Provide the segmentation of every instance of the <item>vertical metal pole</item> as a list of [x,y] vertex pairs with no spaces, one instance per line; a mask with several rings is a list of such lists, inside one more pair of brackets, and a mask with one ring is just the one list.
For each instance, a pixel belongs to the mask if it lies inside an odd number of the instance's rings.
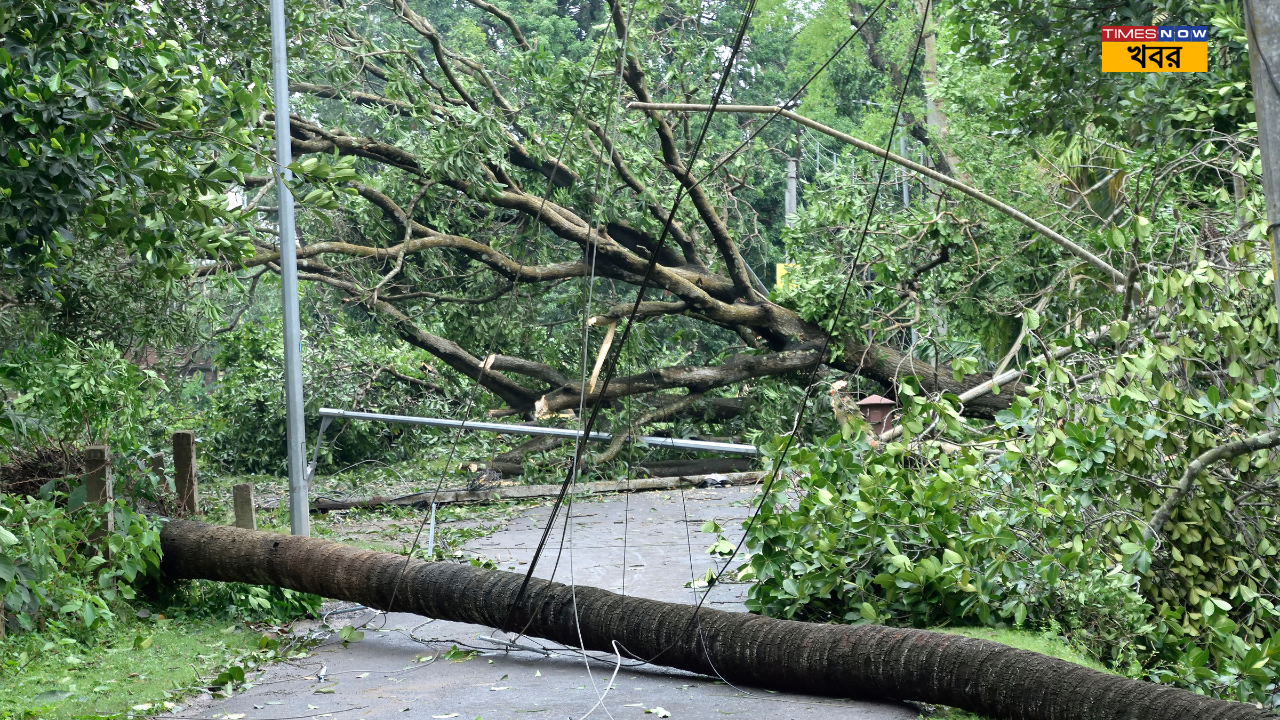
[[286,182],[292,175],[287,168],[291,161],[285,0],[270,0],[272,44],[272,58],[276,140],[278,207],[281,279],[283,302],[285,375],[290,524],[292,535],[309,536],[309,494],[305,469],[303,398],[301,366],[301,348],[294,212],[294,201]]
[[787,163],[786,188],[784,206],[784,213],[787,226],[794,226],[794,216],[796,212],[797,170],[796,158],[788,158]]

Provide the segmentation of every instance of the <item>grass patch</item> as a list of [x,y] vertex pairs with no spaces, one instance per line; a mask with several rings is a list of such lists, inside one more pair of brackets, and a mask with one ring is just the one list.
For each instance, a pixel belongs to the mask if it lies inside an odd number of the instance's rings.
[[69,638],[51,639],[47,634],[15,635],[0,643],[0,718],[21,720],[146,715],[184,704],[183,699],[203,691],[224,668],[244,662],[244,657],[258,646],[260,635],[239,626],[214,625],[209,621],[162,619],[158,617],[146,620],[122,619],[87,646]]

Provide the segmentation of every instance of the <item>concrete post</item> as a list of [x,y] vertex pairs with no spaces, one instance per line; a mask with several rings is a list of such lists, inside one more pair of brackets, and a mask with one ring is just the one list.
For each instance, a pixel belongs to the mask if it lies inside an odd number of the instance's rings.
[[193,431],[178,431],[172,434],[172,451],[174,460],[175,474],[174,480],[177,493],[177,507],[180,514],[193,515],[199,513],[195,436]]
[[150,470],[156,478],[157,484],[157,488],[161,490],[166,486],[165,479],[165,463],[164,456],[162,452],[153,453],[149,458]]
[[[105,445],[92,445],[85,448],[84,452],[86,504],[108,505],[114,499],[109,448]],[[107,512],[105,532],[110,534],[114,529],[114,512]]]
[[241,483],[233,486],[233,500],[235,515],[235,526],[242,529],[256,530],[256,510],[252,483]]

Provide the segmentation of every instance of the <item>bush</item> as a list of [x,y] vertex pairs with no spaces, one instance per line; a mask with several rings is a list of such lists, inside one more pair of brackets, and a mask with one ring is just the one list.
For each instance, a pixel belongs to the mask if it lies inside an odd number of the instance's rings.
[[[131,510],[120,500],[108,509],[93,505],[56,504],[53,499],[28,498],[0,495],[0,596],[10,628],[28,631],[50,629],[66,635],[89,636],[103,627],[112,624],[123,601],[135,598],[137,585],[158,570],[160,559],[159,525],[155,521]],[[104,532],[106,512],[114,513],[114,529],[101,540],[93,541],[94,535]],[[110,552],[102,553],[104,544]]]
[[[282,331],[279,320],[242,326],[223,340],[213,364],[224,372],[207,397],[203,434],[209,444],[205,456],[229,470],[283,475],[287,463],[283,367]],[[358,334],[337,326],[322,335],[304,333],[304,381],[307,392],[305,412],[308,437],[312,438],[320,425],[318,410],[324,406],[418,416],[444,410],[450,398],[441,393],[406,384],[384,369],[390,365],[406,376],[423,376],[424,357],[419,351],[386,340],[378,334]],[[321,458],[322,465],[346,465],[369,459],[403,456],[413,434],[400,427],[379,423],[340,422],[327,432]]]
[[[785,465],[778,485],[759,499],[759,514],[751,525],[746,545],[752,553],[739,576],[754,581],[746,603],[751,611],[773,616],[820,622],[878,623],[919,627],[957,625],[1042,628],[1060,625],[1071,642],[1120,672],[1223,696],[1280,705],[1276,687],[1276,616],[1259,602],[1249,606],[1213,595],[1194,608],[1169,602],[1164,575],[1191,576],[1190,552],[1153,560],[1153,545],[1131,536],[1128,525],[1108,517],[1113,508],[1151,508],[1145,483],[1126,484],[1097,472],[1032,475],[1013,442],[993,457],[975,449],[954,449],[893,443],[873,449],[863,436],[847,430],[814,447],[796,447],[780,458],[781,438],[768,447],[772,463]],[[1087,429],[1066,425],[1065,434],[1086,445],[1090,442]],[[1229,538],[1218,543],[1215,552],[1236,553]],[[1212,532],[1225,534],[1227,528],[1217,523]]]

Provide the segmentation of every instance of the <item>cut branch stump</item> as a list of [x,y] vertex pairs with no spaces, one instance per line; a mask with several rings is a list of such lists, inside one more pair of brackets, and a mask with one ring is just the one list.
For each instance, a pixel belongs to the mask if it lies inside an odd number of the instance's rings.
[[765,689],[871,700],[907,700],[951,706],[993,718],[1016,720],[1249,720],[1273,717],[1254,705],[1218,700],[1175,688],[1111,675],[1061,660],[975,638],[905,628],[804,623],[618,595],[601,589],[534,580],[522,594],[523,575],[456,564],[432,563],[391,553],[358,549],[322,539],[257,532],[174,519],[162,528],[162,570],[167,577],[279,586],[378,609],[509,630],[588,650],[613,653],[619,647],[629,657]]

